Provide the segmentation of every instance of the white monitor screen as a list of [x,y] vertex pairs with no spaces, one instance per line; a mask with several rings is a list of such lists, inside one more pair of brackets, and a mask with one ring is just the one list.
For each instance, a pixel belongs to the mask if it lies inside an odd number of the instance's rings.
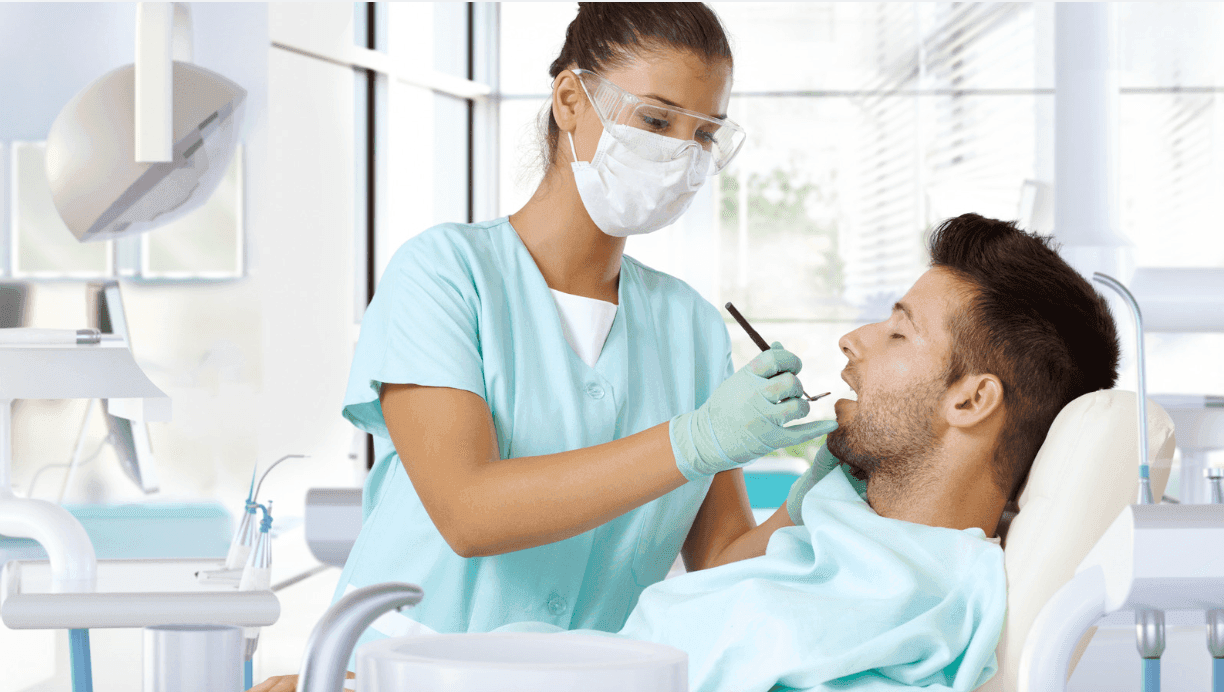
[[[148,431],[145,423],[131,420],[104,413],[112,446],[123,469],[130,479],[147,494],[156,492],[159,487]],[[87,284],[89,326],[104,332],[121,336],[131,349],[131,344],[126,315],[124,310],[118,282],[110,280]]]

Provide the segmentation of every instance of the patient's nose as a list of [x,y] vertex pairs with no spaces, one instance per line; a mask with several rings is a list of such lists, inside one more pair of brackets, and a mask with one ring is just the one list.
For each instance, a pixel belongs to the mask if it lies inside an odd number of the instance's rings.
[[859,346],[859,342],[857,337],[860,330],[857,329],[842,336],[838,342],[841,350],[851,362],[858,359],[860,351]]

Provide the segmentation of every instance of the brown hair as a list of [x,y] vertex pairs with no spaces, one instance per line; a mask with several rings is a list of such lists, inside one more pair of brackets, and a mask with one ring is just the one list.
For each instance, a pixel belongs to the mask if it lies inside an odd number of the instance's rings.
[[[578,14],[567,28],[565,42],[558,57],[550,64],[549,73],[554,80],[563,70],[577,67],[597,73],[623,65],[633,53],[668,48],[687,50],[709,60],[721,59],[732,63],[731,47],[721,22],[710,8],[698,2],[656,3],[579,2]],[[554,161],[560,132],[550,106],[546,106],[547,120],[544,130],[546,149],[546,166]]]
[[1022,231],[1013,223],[967,214],[946,221],[935,230],[930,242],[932,266],[950,270],[972,287],[967,307],[951,318],[952,351],[945,379],[948,387],[969,374],[994,373],[1002,383],[1006,420],[995,450],[992,471],[997,486],[1010,498],[1020,489],[1055,417],[1068,403],[1086,393],[1115,386],[1119,356],[1117,329],[1106,302],[1081,275],[1060,258],[1048,238]]

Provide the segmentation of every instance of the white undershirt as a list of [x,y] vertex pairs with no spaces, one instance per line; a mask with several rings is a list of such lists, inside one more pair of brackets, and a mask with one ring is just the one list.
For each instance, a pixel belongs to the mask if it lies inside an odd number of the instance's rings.
[[583,362],[593,368],[597,362],[616,315],[618,305],[604,301],[565,293],[550,288],[557,307],[564,335],[570,346]]

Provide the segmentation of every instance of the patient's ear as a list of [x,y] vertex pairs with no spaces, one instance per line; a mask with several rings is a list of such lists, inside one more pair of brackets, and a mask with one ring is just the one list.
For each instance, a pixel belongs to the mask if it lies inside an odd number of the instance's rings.
[[1003,396],[1003,387],[998,377],[991,374],[966,375],[951,386],[945,396],[945,407],[944,414],[948,424],[953,427],[968,428],[983,422],[1002,410]]

